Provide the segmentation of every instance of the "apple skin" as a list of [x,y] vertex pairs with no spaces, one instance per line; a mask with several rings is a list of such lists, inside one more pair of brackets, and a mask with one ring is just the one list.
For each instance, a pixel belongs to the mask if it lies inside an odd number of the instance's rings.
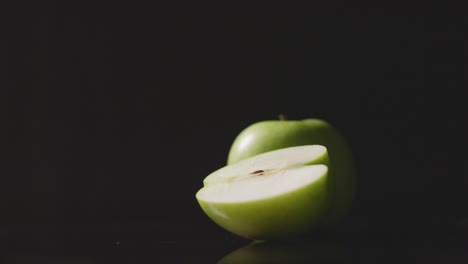
[[202,209],[208,216],[211,219],[220,226],[233,233],[252,240],[281,240],[287,238],[298,237],[316,231],[321,219],[327,207],[327,173],[313,182],[296,190],[272,197],[262,199],[253,201],[235,202],[207,202],[197,198]]
[[253,124],[241,131],[234,141],[230,149],[228,156],[227,164],[232,164],[241,160],[266,152],[278,149],[296,146],[307,145],[322,145],[327,148],[330,161],[327,187],[328,191],[328,208],[323,219],[322,229],[326,230],[334,227],[344,219],[351,209],[356,187],[355,168],[353,157],[349,146],[344,137],[340,134],[338,130],[326,121],[318,119],[307,119],[303,120],[273,120],[261,121]]

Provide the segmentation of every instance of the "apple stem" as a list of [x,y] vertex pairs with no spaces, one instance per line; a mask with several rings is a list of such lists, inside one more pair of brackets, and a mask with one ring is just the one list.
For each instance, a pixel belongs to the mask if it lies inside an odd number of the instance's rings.
[[281,114],[278,115],[278,119],[282,121],[286,120],[286,116],[285,115],[281,113]]

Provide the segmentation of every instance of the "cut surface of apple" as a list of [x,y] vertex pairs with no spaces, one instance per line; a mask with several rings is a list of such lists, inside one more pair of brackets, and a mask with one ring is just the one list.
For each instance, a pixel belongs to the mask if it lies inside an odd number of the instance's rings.
[[301,166],[268,171],[261,170],[257,173],[252,172],[251,175],[241,175],[247,177],[237,177],[235,182],[221,183],[201,189],[197,195],[198,199],[208,202],[224,202],[228,203],[241,202],[245,202],[273,197],[293,191],[313,183],[322,177],[326,176],[328,168],[324,165],[311,165],[307,166]]
[[205,178],[203,182],[205,186],[213,184],[231,182],[246,178],[255,175],[260,176],[259,174],[267,175],[279,170],[296,166],[314,164],[329,164],[327,148],[320,145],[306,145],[302,146],[285,148],[264,153],[255,156],[238,162],[229,166],[224,167],[212,173]]
[[250,239],[257,240],[280,239],[299,235],[312,231],[320,225],[327,203],[327,187],[328,159],[326,147],[318,145],[309,145],[276,150],[260,154],[225,167],[216,171],[205,178],[204,182],[205,186],[197,192],[196,197],[203,211],[216,223],[228,231]]

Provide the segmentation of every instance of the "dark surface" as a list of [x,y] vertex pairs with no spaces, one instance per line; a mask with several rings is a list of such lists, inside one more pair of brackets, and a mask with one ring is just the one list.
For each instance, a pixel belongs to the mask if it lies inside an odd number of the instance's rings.
[[[411,8],[336,4],[311,8],[276,6],[165,6],[147,2],[67,5],[58,1],[24,6],[18,3],[2,8],[2,35],[0,45],[0,164],[0,246],[5,255],[98,255],[102,258],[53,259],[85,264],[106,259],[120,261],[130,259],[155,261],[159,258],[192,259],[206,263],[215,262],[231,251],[249,243],[220,229],[203,214],[194,197],[206,175],[225,164],[230,145],[238,133],[252,122],[276,118],[281,112],[291,119],[323,118],[341,130],[352,146],[357,162],[359,187],[353,210],[338,239],[353,263],[400,262],[415,258],[430,263],[464,263],[466,252],[468,181],[466,165],[467,130],[466,83],[466,20],[455,6],[427,5],[412,16],[400,12]],[[28,262],[11,258],[4,263]]]
[[[230,254],[250,245],[251,242],[222,232],[205,234],[167,224],[163,228],[154,223],[150,227],[125,229],[88,225],[84,230],[80,228],[58,233],[45,232],[33,238],[20,232],[10,237],[10,245],[2,247],[3,263],[98,263],[102,261],[111,261],[115,263],[139,262],[174,263],[214,263],[229,258]],[[264,242],[260,249],[251,251],[248,259],[266,260],[252,263],[409,263],[465,263],[468,259],[468,224],[462,224],[445,228],[428,227],[405,230],[388,227],[373,230],[363,227],[305,239],[276,242]],[[251,263],[245,261],[230,261],[229,263]]]

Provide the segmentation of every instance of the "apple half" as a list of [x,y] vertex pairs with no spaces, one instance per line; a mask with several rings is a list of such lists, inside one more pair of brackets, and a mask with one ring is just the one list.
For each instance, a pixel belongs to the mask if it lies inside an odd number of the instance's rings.
[[232,164],[256,155],[273,150],[296,146],[307,145],[320,145],[325,146],[331,163],[328,174],[328,191],[329,203],[327,215],[323,228],[324,231],[329,231],[333,229],[343,222],[351,210],[356,190],[356,170],[352,151],[346,139],[339,130],[327,121],[319,119],[286,120],[283,114],[279,120],[268,120],[257,122],[247,127],[238,134],[231,147],[228,156],[227,165]]
[[207,176],[204,180],[204,186],[196,193],[196,197],[203,211],[218,225],[235,234],[254,240],[271,240],[299,236],[317,229],[321,226],[327,207],[327,191],[328,159],[327,149],[320,145],[308,145],[281,149],[263,153],[227,166],[220,169]]

